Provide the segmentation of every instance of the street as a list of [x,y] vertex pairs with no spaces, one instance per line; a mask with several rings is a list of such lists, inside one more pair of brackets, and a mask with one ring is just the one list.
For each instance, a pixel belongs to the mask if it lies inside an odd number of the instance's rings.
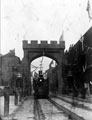
[[[22,102],[22,103],[17,106],[14,106],[12,100],[13,102],[13,97],[11,97],[10,108],[9,112],[9,116],[6,117],[2,117],[2,119],[3,120],[91,120],[92,118],[92,101],[91,103],[89,102],[85,102],[84,100],[84,102],[77,100],[75,100],[76,106],[73,106],[72,102],[74,102],[71,98],[67,97],[59,96],[57,97],[51,96],[50,95],[48,99],[35,99],[33,98],[35,97],[31,96],[27,98]],[[0,111],[2,114],[2,116],[3,116],[3,108],[1,111],[1,107],[3,107],[3,104],[0,104]],[[3,98],[1,102],[3,103]]]

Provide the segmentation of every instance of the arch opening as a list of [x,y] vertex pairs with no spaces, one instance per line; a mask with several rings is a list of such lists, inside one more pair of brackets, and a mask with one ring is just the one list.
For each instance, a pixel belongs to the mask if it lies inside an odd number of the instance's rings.
[[[49,86],[48,86],[50,91],[52,91],[54,88],[56,92],[57,89],[58,91],[58,82],[56,72],[55,68],[56,70],[57,62],[55,60],[45,56],[41,56],[43,57],[39,57],[34,60],[31,62],[30,63],[30,67],[31,81],[32,89],[32,93],[34,93],[33,83],[34,79],[35,76],[39,76],[39,71],[43,71],[42,72],[44,79],[47,78],[48,78],[49,82]],[[52,79],[52,72],[53,74],[54,77]]]

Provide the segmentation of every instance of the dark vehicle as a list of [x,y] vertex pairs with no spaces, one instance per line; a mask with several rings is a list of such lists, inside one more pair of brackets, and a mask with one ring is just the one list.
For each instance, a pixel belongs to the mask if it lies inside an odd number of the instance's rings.
[[43,76],[42,71],[39,71],[39,76],[38,77],[33,79],[34,95],[36,98],[48,98],[49,90],[49,82],[47,77],[46,80]]

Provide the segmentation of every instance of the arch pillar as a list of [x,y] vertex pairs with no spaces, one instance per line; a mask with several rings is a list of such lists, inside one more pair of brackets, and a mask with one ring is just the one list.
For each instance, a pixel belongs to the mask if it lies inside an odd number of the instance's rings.
[[31,83],[30,72],[30,63],[29,59],[28,55],[29,57],[28,51],[25,50],[24,52],[24,56],[22,60],[22,68],[23,66],[22,70],[25,77],[26,83],[24,81],[24,87],[26,88],[25,91],[26,89],[26,94],[29,95],[31,95],[32,89]]
[[57,72],[58,80],[58,93],[62,93],[63,81],[62,75],[62,71],[61,64],[59,64],[57,68]]
[[[27,52],[24,52],[24,56],[22,60],[22,62],[23,70],[24,74],[27,74],[28,68],[28,63]],[[25,53],[26,53],[26,54],[25,55]]]
[[24,56],[22,60],[23,72],[27,79],[28,80],[30,80],[30,65],[28,57],[28,51],[25,50],[24,52]]
[[62,72],[62,61],[59,61],[58,65],[57,66],[57,71],[58,83],[58,93],[61,94],[62,94],[63,83]]

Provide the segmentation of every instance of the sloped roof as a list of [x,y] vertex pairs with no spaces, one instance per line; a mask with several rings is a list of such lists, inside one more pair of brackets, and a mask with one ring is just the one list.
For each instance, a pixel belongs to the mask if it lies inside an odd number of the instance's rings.
[[88,47],[92,47],[92,26],[84,35],[84,45],[85,43]]
[[3,57],[15,57],[20,58],[15,55],[15,50],[10,50],[7,54],[0,56]]

